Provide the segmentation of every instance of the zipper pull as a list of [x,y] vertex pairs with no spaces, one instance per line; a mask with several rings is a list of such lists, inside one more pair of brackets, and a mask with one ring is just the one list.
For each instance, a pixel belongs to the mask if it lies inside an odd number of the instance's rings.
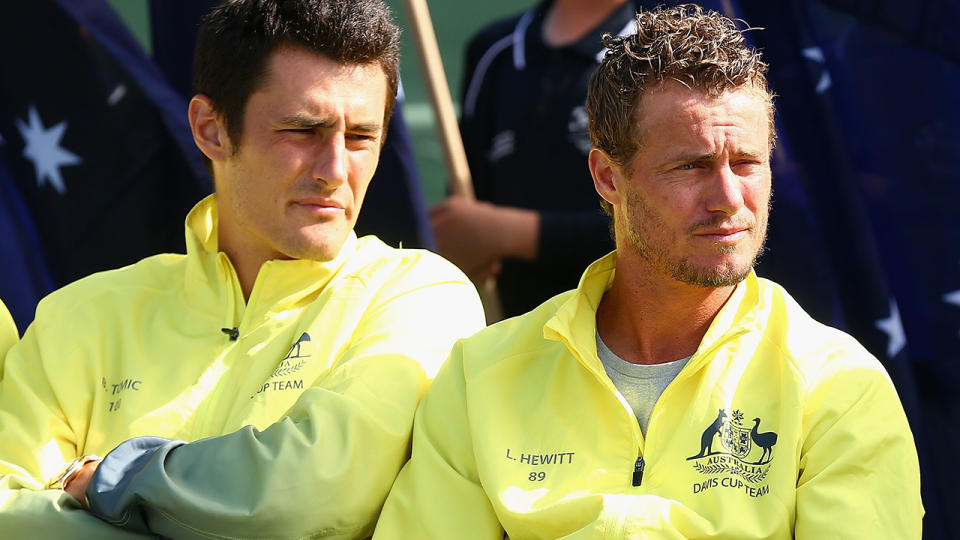
[[237,327],[231,328],[221,328],[221,332],[229,336],[230,341],[237,341],[239,335],[239,331]]
[[632,479],[632,485],[635,487],[641,485],[645,464],[643,457],[638,457],[635,463]]

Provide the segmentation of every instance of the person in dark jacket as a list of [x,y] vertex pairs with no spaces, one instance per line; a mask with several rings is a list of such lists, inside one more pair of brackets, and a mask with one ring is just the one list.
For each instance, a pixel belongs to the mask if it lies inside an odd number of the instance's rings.
[[505,317],[526,312],[553,295],[576,286],[584,267],[614,247],[586,165],[586,156],[590,148],[585,102],[587,83],[605,50],[600,40],[603,34],[621,35],[633,30],[634,5],[626,0],[546,0],[524,13],[492,23],[472,37],[467,50],[461,128],[478,201],[469,201],[459,197],[451,197],[432,208],[431,219],[439,252],[460,266],[476,283],[495,275]]

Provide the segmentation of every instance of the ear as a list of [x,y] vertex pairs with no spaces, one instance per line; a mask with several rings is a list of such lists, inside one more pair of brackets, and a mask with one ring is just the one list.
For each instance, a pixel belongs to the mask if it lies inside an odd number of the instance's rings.
[[588,164],[594,182],[595,188],[599,195],[608,202],[615,206],[619,205],[621,199],[618,187],[620,174],[619,169],[614,163],[608,154],[597,148],[592,148],[588,157]]
[[191,99],[188,109],[188,118],[195,143],[204,155],[214,162],[222,161],[231,155],[230,142],[221,116],[215,112],[211,98],[202,94],[197,94]]

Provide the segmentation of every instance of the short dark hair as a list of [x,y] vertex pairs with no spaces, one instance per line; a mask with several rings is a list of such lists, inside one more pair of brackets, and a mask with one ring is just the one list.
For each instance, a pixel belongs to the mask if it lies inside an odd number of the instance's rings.
[[384,115],[384,135],[394,105],[399,81],[399,29],[388,6],[381,0],[225,0],[205,16],[198,31],[193,70],[193,93],[206,95],[211,99],[215,111],[223,117],[229,138],[238,146],[241,140],[244,110],[250,96],[263,86],[267,73],[269,56],[281,46],[297,47],[345,64],[379,64],[387,80],[387,96]]
[[[619,166],[628,163],[642,143],[635,131],[634,116],[645,91],[668,78],[715,97],[728,90],[754,86],[767,96],[771,148],[775,138],[773,98],[765,77],[768,67],[758,51],[747,46],[743,31],[734,20],[692,4],[638,12],[636,16],[637,33],[621,37],[603,36],[603,43],[608,49],[589,82],[587,98],[588,128],[592,146],[601,149]],[[612,216],[611,204],[601,199],[602,208]]]

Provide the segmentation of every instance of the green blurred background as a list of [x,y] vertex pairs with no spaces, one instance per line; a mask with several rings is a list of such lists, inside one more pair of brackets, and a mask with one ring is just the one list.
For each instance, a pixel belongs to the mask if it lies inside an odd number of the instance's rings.
[[[401,0],[385,0],[393,9],[403,29],[401,76],[406,98],[404,113],[410,130],[428,204],[436,202],[445,196],[447,177],[444,167],[442,153],[434,125],[434,116],[428,101],[404,8]],[[485,0],[481,2],[449,0],[435,0],[428,3],[443,61],[444,68],[458,115],[463,72],[463,57],[468,39],[483,26],[491,21],[526,9],[534,4],[535,0]],[[148,0],[108,0],[149,54],[152,54],[149,19]]]

